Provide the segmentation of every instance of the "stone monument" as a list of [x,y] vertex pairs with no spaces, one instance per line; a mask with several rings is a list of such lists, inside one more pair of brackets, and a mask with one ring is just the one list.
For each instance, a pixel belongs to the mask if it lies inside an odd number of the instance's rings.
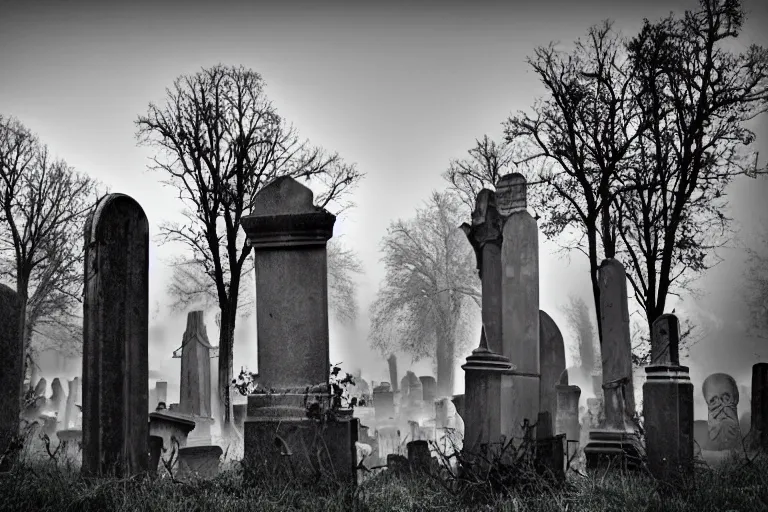
[[[540,376],[539,407],[542,412],[549,412],[549,418],[554,422],[557,417],[557,394],[556,387],[561,376],[565,370],[565,351],[563,337],[558,327],[552,318],[545,311],[539,311],[540,317]],[[550,425],[550,430],[554,429],[555,425]]]

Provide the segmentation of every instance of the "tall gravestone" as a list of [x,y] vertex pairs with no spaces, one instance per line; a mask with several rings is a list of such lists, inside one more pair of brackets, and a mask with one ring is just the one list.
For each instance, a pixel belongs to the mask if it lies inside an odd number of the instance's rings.
[[54,378],[51,384],[52,393],[49,402],[49,411],[56,414],[57,418],[57,422],[63,422],[63,415],[59,413],[64,409],[66,397],[63,387],[59,378]]
[[397,359],[395,355],[391,354],[387,360],[389,373],[390,375],[390,380],[393,392],[398,392],[398,380]]
[[502,353],[514,367],[502,380],[502,432],[509,438],[522,439],[524,435],[523,423],[526,419],[532,425],[536,423],[540,407],[539,400],[540,383],[539,266],[538,230],[536,221],[527,210],[527,185],[524,175],[513,173],[502,177],[496,185],[496,203],[503,220],[501,256],[502,281],[501,285],[502,299],[501,303],[502,317]]
[[[19,433],[21,408],[21,400],[24,389],[24,351],[23,342],[20,332],[20,303],[17,293],[7,286],[0,283],[0,351],[3,355],[2,362],[0,366],[0,454],[4,454]],[[11,457],[4,460],[0,466],[0,470],[5,470],[15,458]]]
[[82,395],[83,431],[83,449],[82,470],[85,474],[127,476],[146,471],[148,467],[148,274],[149,232],[147,218],[139,204],[129,196],[121,194],[109,194],[100,199],[85,225],[84,313]]
[[[550,413],[549,418],[553,423],[557,417],[557,394],[556,387],[561,376],[565,370],[565,351],[563,337],[558,327],[552,318],[545,311],[540,311],[540,379],[539,402],[541,411]],[[554,429],[554,423],[549,429]]]
[[209,341],[204,321],[204,311],[192,311],[188,313],[186,329],[182,339],[181,358],[179,412],[192,416],[196,426],[189,439],[189,445],[210,444],[210,427],[212,422],[211,397],[211,359],[210,352],[212,348]]
[[694,472],[694,420],[693,387],[688,374],[688,367],[679,365],[679,323],[677,317],[671,314],[663,314],[653,322],[651,333],[651,364],[645,368],[647,379],[643,387],[643,407],[645,427],[645,444],[648,468],[653,476],[662,481],[680,484]]
[[600,309],[602,337],[601,353],[602,361],[603,414],[604,418],[599,428],[591,431],[585,451],[588,467],[595,467],[602,461],[608,461],[618,456],[623,465],[635,466],[639,463],[641,449],[636,427],[632,419],[635,412],[635,405],[632,375],[631,346],[626,275],[623,265],[615,259],[605,259],[601,264],[599,271]]
[[751,409],[750,449],[760,449],[768,452],[768,363],[763,362],[754,364],[752,368]]
[[[330,406],[329,374],[328,275],[326,243],[332,237],[335,216],[313,204],[313,192],[291,177],[280,177],[267,184],[256,194],[251,214],[242,218],[241,224],[254,253],[257,284],[258,384],[280,391],[273,395],[249,395],[245,428],[245,461],[261,465],[264,470],[289,474],[295,471],[310,474],[319,469],[316,455],[323,444],[323,454],[329,458],[322,465],[333,468],[340,480],[356,481],[356,446],[359,419],[329,422],[322,432],[313,432],[314,421],[307,418],[306,403],[314,401],[320,411]],[[311,452],[312,464],[305,463]]]
[[472,214],[471,224],[464,223],[460,226],[475,251],[477,267],[481,281],[481,313],[488,349],[497,354],[502,354],[502,257],[501,259],[503,220],[496,205],[496,195],[492,190],[482,189],[477,195],[475,209]]

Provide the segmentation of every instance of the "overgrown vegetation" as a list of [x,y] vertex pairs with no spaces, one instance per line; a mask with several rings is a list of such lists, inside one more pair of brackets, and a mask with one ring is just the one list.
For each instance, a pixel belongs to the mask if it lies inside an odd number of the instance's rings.
[[584,475],[570,475],[567,485],[557,488],[541,483],[532,486],[537,492],[508,493],[485,487],[482,495],[472,494],[472,502],[465,493],[454,490],[438,477],[422,473],[406,473],[382,472],[355,488],[333,485],[320,481],[303,485],[263,478],[254,486],[237,464],[210,481],[175,482],[168,478],[86,479],[75,470],[52,462],[25,462],[0,476],[0,511],[34,510],[39,511],[209,511],[222,512],[248,510],[272,511],[311,510],[336,511],[443,510],[574,511],[724,511],[728,510],[751,511],[768,510],[768,457],[764,455],[748,463],[733,460],[715,469],[698,467],[689,492],[676,494],[664,492],[667,486],[641,472],[629,473],[612,470],[591,471]]

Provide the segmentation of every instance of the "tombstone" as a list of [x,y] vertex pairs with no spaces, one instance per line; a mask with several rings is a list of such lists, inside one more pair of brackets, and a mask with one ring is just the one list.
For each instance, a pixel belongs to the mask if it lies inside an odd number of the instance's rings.
[[580,443],[581,437],[579,418],[579,403],[581,392],[580,386],[569,385],[568,380],[568,372],[564,371],[559,382],[555,387],[556,391],[556,406],[555,429],[554,431],[556,435],[564,434],[566,442],[566,456],[569,461],[572,458],[578,449]]
[[437,394],[436,379],[431,376],[420,376],[419,379],[422,385],[422,400],[429,404],[433,404]]
[[79,429],[67,429],[57,431],[56,435],[59,440],[60,446],[58,449],[62,457],[71,461],[77,459],[82,451],[83,447],[83,432]]
[[178,449],[178,471],[177,475],[182,479],[198,478],[201,479],[210,479],[215,477],[219,472],[220,457],[223,453],[222,447],[216,446],[187,446]]
[[739,395],[738,388],[735,381],[731,376],[724,373],[714,373],[705,379],[702,386],[702,390],[708,409],[708,418],[709,450],[716,451],[731,450],[740,448],[742,438],[739,424],[738,411]]
[[432,460],[429,448],[429,444],[427,440],[415,440],[407,443],[407,455],[408,461],[411,471],[418,472],[429,472]]
[[45,397],[47,390],[47,382],[44,377],[39,379],[34,389],[34,396],[39,397]]
[[24,389],[24,348],[20,332],[20,304],[17,293],[7,286],[0,283],[0,351],[3,355],[0,367],[0,454],[9,453],[10,457],[3,457],[0,463],[0,471],[6,471],[16,459],[17,451],[9,450],[19,434],[21,407],[21,399]]
[[161,458],[163,446],[163,441],[162,437],[150,435],[148,441],[149,462],[148,464],[150,476],[157,476],[157,471]]
[[653,476],[662,481],[680,484],[692,475],[694,456],[694,422],[693,385],[690,380],[687,367],[679,365],[679,323],[677,317],[671,314],[663,314],[653,322],[651,332],[651,365],[646,367],[646,381],[643,387],[643,409],[645,428],[645,445],[648,468]]
[[526,418],[531,425],[536,422],[540,408],[539,399],[540,378],[539,321],[539,255],[537,222],[527,210],[527,184],[524,176],[517,172],[503,176],[497,183],[495,196],[497,208],[503,219],[501,257],[502,281],[501,285],[502,337],[502,355],[506,357],[514,367],[503,379],[502,420],[502,432],[509,438],[521,439],[524,435],[523,424]]
[[157,436],[163,439],[163,452],[171,455],[174,445],[174,439],[178,443],[178,447],[186,447],[189,433],[195,429],[196,425],[194,421],[187,415],[181,414],[177,412],[167,410],[149,413],[149,426],[148,430],[150,436]]
[[180,349],[181,357],[180,394],[178,412],[190,415],[196,424],[195,430],[189,441],[190,444],[211,445],[211,437],[210,428],[213,421],[211,407],[211,361],[210,351],[213,347],[209,343],[206,330],[203,311],[190,311],[187,317],[187,322]]
[[398,387],[398,383],[397,374],[398,376],[397,367],[397,359],[395,355],[391,354],[387,360],[390,377],[390,381],[392,385],[394,393],[396,393],[399,391]]
[[381,383],[387,386],[381,385],[374,388],[373,393],[373,400],[374,412],[377,422],[384,421],[393,420],[395,415],[394,400],[394,395],[388,383]]
[[768,451],[768,363],[763,362],[754,364],[752,368],[751,407],[751,411],[750,448]]
[[[540,319],[540,369],[541,375],[540,379],[539,402],[540,411],[550,413],[550,417],[553,422],[557,419],[557,394],[556,387],[561,376],[565,370],[565,351],[563,337],[554,320],[545,311],[539,311]],[[550,430],[554,428],[554,424],[550,426]]]
[[59,378],[54,378],[51,384],[52,393],[48,403],[48,410],[52,413],[56,415],[58,422],[61,422],[63,418],[59,414],[65,403],[66,395],[62,386]]
[[245,422],[244,461],[272,474],[295,474],[310,478],[321,468],[332,468],[338,480],[356,483],[355,454],[359,419],[351,417],[343,420],[325,422],[322,429],[307,414],[306,403],[315,403],[320,411],[330,409],[328,300],[326,243],[333,235],[335,216],[313,204],[313,192],[291,177],[282,176],[265,185],[255,196],[251,214],[242,218],[241,223],[254,254],[257,291],[258,385],[276,390],[280,393],[248,396],[247,415]]
[[474,210],[472,216],[471,224],[464,223],[460,226],[475,251],[477,267],[481,281],[482,309],[482,320],[486,333],[486,340],[490,351],[497,354],[502,354],[502,263],[501,257],[503,220],[499,213],[496,203],[496,195],[492,190],[482,189],[477,196]]
[[624,268],[620,262],[614,259],[605,259],[599,269],[600,307],[602,338],[601,355],[602,359],[603,397],[603,408],[604,420],[600,427],[589,432],[589,441],[584,450],[587,461],[587,467],[593,468],[604,463],[611,464],[616,458],[622,467],[638,467],[641,457],[641,448],[636,426],[632,419],[635,412],[634,394],[632,376],[631,346],[626,275]]
[[82,397],[83,453],[82,471],[88,475],[111,475],[121,477],[146,472],[148,465],[147,449],[148,431],[148,272],[149,232],[147,218],[139,204],[131,197],[121,194],[108,194],[100,199],[86,222],[85,231],[84,311]]
[[555,481],[560,482],[565,480],[565,465],[564,446],[566,439],[564,434],[554,435],[552,429],[553,421],[550,415],[549,411],[540,411],[537,418],[536,435],[536,441],[535,445],[536,449],[534,464],[538,474]]

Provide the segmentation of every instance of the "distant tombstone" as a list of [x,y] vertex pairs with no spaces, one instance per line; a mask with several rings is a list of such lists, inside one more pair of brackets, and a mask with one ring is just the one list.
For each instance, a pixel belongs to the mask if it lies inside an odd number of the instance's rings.
[[559,382],[555,387],[556,391],[556,406],[555,429],[554,433],[557,435],[564,434],[566,439],[566,455],[570,459],[577,449],[580,442],[580,435],[579,412],[578,408],[581,390],[578,386],[568,384],[568,372],[564,371]]
[[500,215],[507,216],[514,212],[523,209],[527,208],[527,185],[525,177],[519,173],[512,173],[501,177],[496,185],[496,202]]
[[[7,286],[0,283],[0,351],[3,355],[0,365],[0,454],[5,454],[19,432],[21,408],[21,399],[24,386],[24,352],[22,340],[19,330],[20,322],[20,305],[17,293]],[[0,465],[0,470],[8,469],[11,463],[15,460],[15,456],[5,457]]]
[[[558,327],[552,318],[545,311],[539,311],[540,319],[540,369],[541,375],[539,396],[540,410],[550,413],[549,418],[554,422],[557,417],[557,393],[556,386],[560,377],[565,370],[565,351],[563,337]],[[550,430],[555,426],[551,425]]]
[[768,452],[768,363],[762,362],[753,365],[752,372],[751,405],[751,430],[750,434],[751,442],[751,448],[756,449],[760,449]]
[[390,377],[390,381],[394,392],[398,392],[398,381],[397,360],[396,356],[392,353],[387,360]]
[[718,451],[736,449],[740,447],[742,438],[740,430],[738,412],[739,395],[738,388],[735,381],[731,376],[724,373],[715,373],[705,379],[702,386],[702,390],[708,409],[708,430],[711,450]]
[[687,367],[679,365],[679,323],[676,316],[669,314],[665,314],[656,319],[652,325],[651,334],[651,344],[652,364],[646,367],[646,381],[643,387],[643,410],[645,426],[645,442],[648,468],[653,476],[661,481],[680,484],[692,475],[694,455],[694,424],[693,385],[690,380]]
[[212,347],[209,342],[204,321],[204,311],[190,311],[187,316],[186,330],[183,335],[181,350],[181,365],[179,411],[185,413],[206,418],[211,417],[211,378],[210,351]]
[[39,379],[34,389],[34,395],[37,397],[45,397],[47,390],[47,382],[44,377]]
[[131,197],[121,194],[108,194],[100,199],[85,225],[85,242],[82,423],[83,427],[83,447],[82,470],[86,475],[112,475],[120,477],[141,473],[148,469],[148,385],[148,275],[149,231],[147,218],[139,204]]
[[394,400],[394,395],[388,383],[383,383],[373,389],[373,405],[377,421],[385,421],[393,419],[395,415]]
[[59,415],[59,411],[61,411],[66,399],[66,395],[62,386],[59,378],[54,378],[51,384],[52,393],[49,402],[49,411],[56,414],[58,422],[60,422],[64,419]]
[[422,397],[423,401],[429,404],[433,404],[433,403],[436,398],[437,387],[435,378],[431,376],[421,376],[419,377],[422,387]]

